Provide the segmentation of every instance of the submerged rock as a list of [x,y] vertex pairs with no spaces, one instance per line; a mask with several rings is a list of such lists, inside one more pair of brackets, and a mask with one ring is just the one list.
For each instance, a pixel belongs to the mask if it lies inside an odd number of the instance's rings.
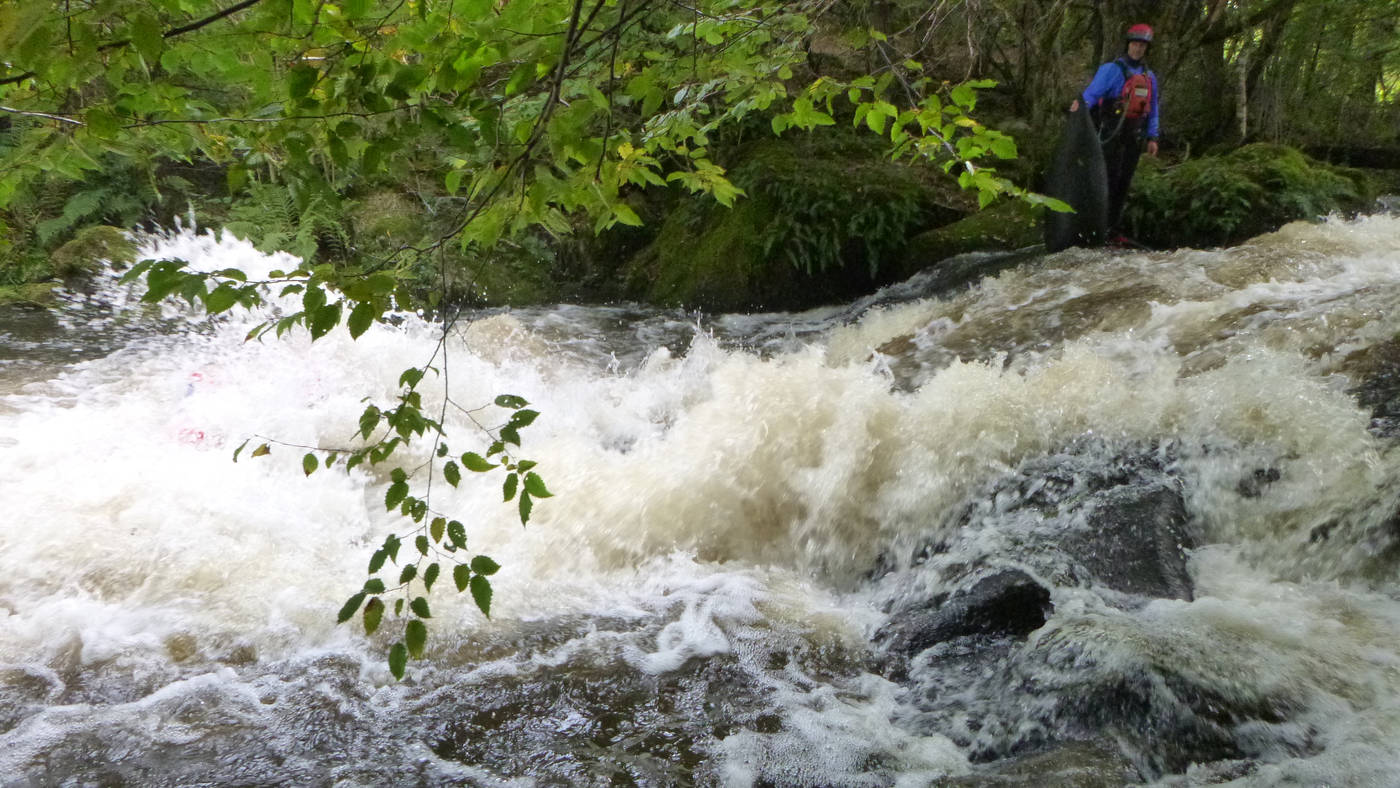
[[877,636],[877,640],[888,640],[888,651],[911,656],[939,642],[967,636],[1005,636],[1022,638],[1043,625],[1052,607],[1049,590],[1020,570],[1007,570],[984,577],[967,589],[961,590],[940,605],[906,611],[895,616]]

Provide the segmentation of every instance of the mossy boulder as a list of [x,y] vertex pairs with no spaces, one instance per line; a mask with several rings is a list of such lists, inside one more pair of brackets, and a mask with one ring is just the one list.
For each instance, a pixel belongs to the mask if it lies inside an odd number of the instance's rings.
[[656,239],[629,260],[622,273],[626,296],[655,304],[705,308],[714,311],[800,308],[843,300],[898,278],[905,244],[912,233],[956,219],[967,206],[940,171],[888,160],[876,146],[853,136],[830,135],[830,139],[815,137],[759,141],[736,153],[728,177],[747,193],[729,209],[708,199],[676,199],[674,210],[662,220]]
[[14,285],[0,285],[0,306],[15,304],[28,304],[46,307],[57,305],[58,301],[56,290],[59,284],[51,282],[37,282]]
[[919,234],[908,240],[900,266],[905,275],[910,275],[954,256],[974,252],[1012,251],[1040,243],[1042,238],[1040,209],[1020,200],[1006,199],[986,209],[973,213],[958,221]]
[[104,260],[117,269],[123,269],[135,261],[136,247],[125,230],[105,225],[98,225],[81,230],[74,239],[64,244],[52,253],[50,259],[53,275],[67,283],[87,279],[99,270]]
[[1131,237],[1151,247],[1202,247],[1230,245],[1275,229],[1291,221],[1316,218],[1335,212],[1352,212],[1366,208],[1377,196],[1378,184],[1360,170],[1332,166],[1317,161],[1288,146],[1257,142],[1217,156],[1204,157],[1169,166],[1155,158],[1142,158],[1124,214],[1125,229]]
[[358,200],[350,212],[350,224],[357,243],[364,246],[396,248],[404,244],[415,243],[421,239],[428,224],[428,217],[420,204],[395,191],[381,190],[373,192]]

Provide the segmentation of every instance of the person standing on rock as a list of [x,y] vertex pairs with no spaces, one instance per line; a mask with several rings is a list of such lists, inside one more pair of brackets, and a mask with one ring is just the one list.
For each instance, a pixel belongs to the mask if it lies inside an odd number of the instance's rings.
[[1104,155],[1107,176],[1108,208],[1107,218],[1110,235],[1117,234],[1123,208],[1139,157],[1144,148],[1149,156],[1156,156],[1158,151],[1160,93],[1156,76],[1145,64],[1145,58],[1154,36],[1150,25],[1138,23],[1128,27],[1125,36],[1125,54],[1100,66],[1091,82],[1071,106],[1071,112],[1078,110],[1080,99],[1088,107],[1098,129]]

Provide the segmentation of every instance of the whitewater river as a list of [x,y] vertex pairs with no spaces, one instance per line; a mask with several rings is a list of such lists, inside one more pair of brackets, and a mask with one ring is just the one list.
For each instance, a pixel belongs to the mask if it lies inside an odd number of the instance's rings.
[[[258,315],[209,319],[175,303],[143,307],[108,276],[54,315],[11,309],[0,314],[0,786],[759,785],[796,786],[1061,785],[1400,786],[1400,459],[1383,384],[1400,371],[1400,217],[1292,225],[1236,249],[1158,253],[1070,252],[1028,259],[964,289],[932,295],[919,277],[859,303],[798,314],[710,316],[627,307],[559,307],[468,315],[452,328],[423,391],[435,414],[445,392],[466,410],[515,393],[541,413],[521,446],[553,492],[523,529],[494,477],[433,486],[432,507],[466,523],[470,550],[500,562],[490,621],[444,580],[434,589],[428,653],[395,683],[384,660],[395,626],[371,637],[334,619],[384,536],[412,528],[382,505],[387,468],[301,472],[302,446],[350,447],[366,400],[390,404],[402,369],[430,361],[442,327],[408,316],[362,335],[243,341]],[[1172,594],[1143,589],[1091,535],[1107,496],[1147,488],[1162,505],[1128,510],[1129,527],[1175,506],[1185,572]],[[1036,613],[1029,625],[949,624],[919,642],[901,623],[949,605],[986,577],[1022,577],[1035,599],[1006,614]],[[187,231],[147,241],[148,253],[257,274],[296,263]],[[455,406],[446,412],[454,453],[482,447],[471,421]],[[273,443],[270,456],[231,458],[247,438]]]

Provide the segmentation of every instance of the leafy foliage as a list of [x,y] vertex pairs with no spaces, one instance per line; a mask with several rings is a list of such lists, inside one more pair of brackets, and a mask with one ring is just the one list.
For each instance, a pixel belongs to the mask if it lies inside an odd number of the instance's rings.
[[1237,242],[1295,220],[1316,218],[1333,212],[1359,209],[1365,201],[1362,185],[1339,170],[1311,160],[1294,149],[1259,142],[1223,156],[1196,159],[1166,170],[1147,162],[1135,180],[1133,197],[1125,210],[1125,221],[1135,238],[1150,244],[1184,243],[1208,247]]

